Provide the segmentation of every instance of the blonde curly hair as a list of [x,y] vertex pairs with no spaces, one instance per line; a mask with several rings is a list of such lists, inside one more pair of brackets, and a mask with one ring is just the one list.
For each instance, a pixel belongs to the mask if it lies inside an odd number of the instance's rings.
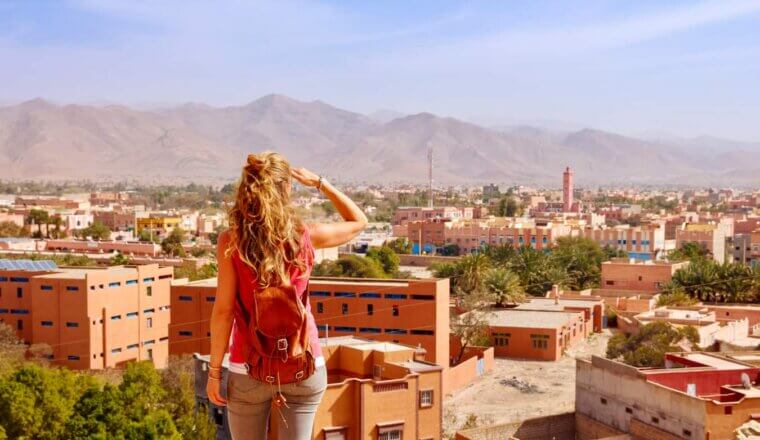
[[229,211],[230,235],[230,245],[228,252],[237,251],[241,260],[252,269],[260,289],[290,284],[291,271],[296,268],[303,272],[306,266],[299,256],[301,249],[300,238],[303,232],[303,226],[290,204],[290,186],[291,182],[290,165],[283,155],[269,151],[258,154],[250,154],[243,169],[234,204]]

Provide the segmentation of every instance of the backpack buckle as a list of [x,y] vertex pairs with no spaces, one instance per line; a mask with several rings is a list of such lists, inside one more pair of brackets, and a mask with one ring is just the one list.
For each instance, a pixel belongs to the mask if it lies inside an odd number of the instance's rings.
[[265,377],[265,381],[269,383],[274,383],[276,379],[275,377],[270,375]]
[[296,380],[300,380],[304,375],[304,371],[302,370],[297,372],[296,371],[295,378]]
[[288,346],[288,342],[287,339],[282,338],[277,340],[277,349],[281,351],[283,351],[287,350]]

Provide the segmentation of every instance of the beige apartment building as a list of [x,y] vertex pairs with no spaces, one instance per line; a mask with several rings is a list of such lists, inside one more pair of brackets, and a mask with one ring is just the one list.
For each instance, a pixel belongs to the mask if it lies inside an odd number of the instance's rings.
[[173,277],[173,268],[151,264],[136,266],[117,266],[105,268],[58,268],[49,263],[12,260],[1,260],[0,271],[0,319],[15,328],[22,339],[29,344],[47,344],[52,350],[49,357],[54,364],[76,369],[99,369],[119,366],[129,361],[150,360],[159,368],[165,366],[169,351],[170,283]]
[[726,239],[725,228],[716,223],[703,223],[701,224],[686,224],[676,230],[676,248],[681,249],[686,243],[694,243],[708,251],[714,260],[719,263],[724,263],[726,255]]

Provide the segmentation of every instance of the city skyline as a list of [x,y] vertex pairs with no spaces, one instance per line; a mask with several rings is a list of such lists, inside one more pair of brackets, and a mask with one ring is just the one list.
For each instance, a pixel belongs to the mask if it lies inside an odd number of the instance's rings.
[[680,2],[664,6],[655,2],[624,4],[601,1],[576,5],[552,2],[496,5],[482,3],[352,4],[283,2],[211,7],[199,3],[150,5],[138,2],[11,2],[0,4],[0,54],[12,68],[0,73],[7,90],[0,101],[7,104],[40,96],[56,102],[99,103],[110,102],[152,107],[189,101],[221,105],[240,105],[267,93],[283,93],[306,100],[319,99],[365,114],[384,108],[408,114],[426,111],[493,126],[525,123],[575,129],[588,126],[630,135],[657,137],[710,135],[745,141],[760,141],[760,131],[750,119],[757,112],[756,63],[760,1]]

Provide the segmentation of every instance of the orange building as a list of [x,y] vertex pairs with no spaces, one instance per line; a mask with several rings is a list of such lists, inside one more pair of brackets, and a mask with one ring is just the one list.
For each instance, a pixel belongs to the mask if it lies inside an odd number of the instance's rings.
[[489,311],[484,317],[488,321],[489,332],[495,356],[524,359],[554,361],[559,360],[566,349],[587,336],[583,312],[577,311],[554,311],[510,309],[502,309]]
[[182,354],[197,353],[206,354],[210,353],[210,330],[209,325],[215,299],[217,284],[217,278],[212,278],[190,282],[185,279],[172,282],[170,300],[171,305],[170,354]]
[[642,261],[625,258],[616,258],[608,261],[601,264],[601,287],[604,289],[629,290],[654,293],[660,291],[663,286],[670,282],[674,273],[689,264],[688,262]]
[[613,227],[595,228],[597,227],[583,227],[578,230],[578,235],[593,240],[603,247],[608,246],[614,249],[621,250],[627,252],[630,257],[642,260],[651,260],[655,259],[658,252],[664,251],[665,247],[665,228],[657,224],[650,224],[635,227],[631,227],[627,225],[621,225]]
[[[312,277],[309,284],[310,303],[321,337],[354,335],[380,341],[385,341],[423,347],[426,351],[426,360],[446,365],[449,358],[449,279],[402,280],[338,278],[326,278]],[[178,281],[172,287],[171,301],[172,307],[171,354],[196,353],[208,354],[208,324],[216,292],[216,278],[189,283]]]
[[486,245],[508,245],[516,248],[526,246],[536,249],[546,249],[551,247],[559,237],[569,235],[572,227],[568,224],[528,219],[494,218],[489,219],[460,221],[435,220],[408,222],[407,227],[408,238],[414,245],[414,253],[418,251],[421,242],[424,252],[431,252],[437,247],[442,247],[446,245],[457,245],[461,254],[475,252]]
[[[393,343],[372,341],[348,336],[321,340],[328,371],[328,385],[317,411],[312,438],[316,440],[389,440],[404,439],[437,440],[441,439],[443,367],[426,361],[420,351],[413,347]],[[196,397],[199,402],[208,406],[212,415],[222,414],[217,419],[222,437],[228,435],[224,409],[214,407],[208,401],[204,391],[206,378],[208,357],[195,355],[200,367],[196,369]],[[272,423],[278,423],[273,416]]]
[[[164,367],[168,356],[169,288],[173,275],[172,268],[151,264],[139,266],[117,266],[105,268],[57,268],[50,264],[44,269],[34,267],[42,262],[8,262],[12,259],[0,265],[0,318],[15,327],[20,337],[30,344],[48,344],[52,350],[52,363],[76,369],[97,369],[114,367],[129,361],[152,360],[157,367]],[[28,269],[10,269],[9,266],[20,264]]]

